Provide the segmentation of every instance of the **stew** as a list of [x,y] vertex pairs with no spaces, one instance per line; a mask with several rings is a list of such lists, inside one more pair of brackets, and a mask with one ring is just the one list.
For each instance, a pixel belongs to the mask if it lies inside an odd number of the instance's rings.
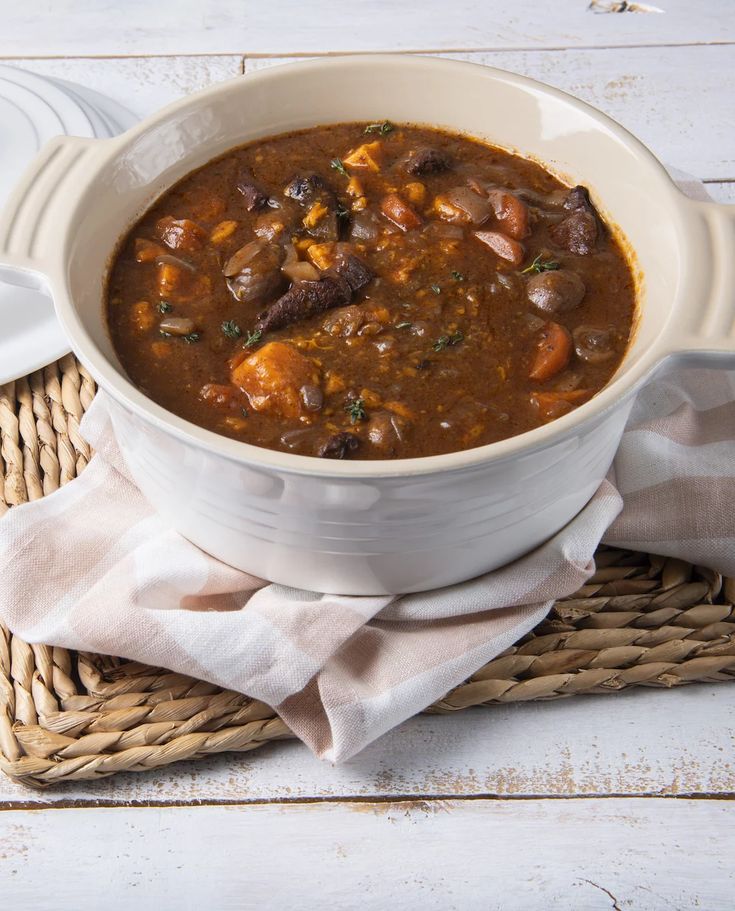
[[325,126],[263,140],[235,150],[189,175],[155,203],[120,244],[108,281],[107,314],[114,347],[132,382],[163,407],[203,427],[258,446],[327,458],[376,459],[425,456],[476,447],[526,431],[578,407],[606,385],[624,356],[635,314],[635,281],[622,249],[581,186],[569,189],[537,164],[467,137],[432,129],[384,123]]

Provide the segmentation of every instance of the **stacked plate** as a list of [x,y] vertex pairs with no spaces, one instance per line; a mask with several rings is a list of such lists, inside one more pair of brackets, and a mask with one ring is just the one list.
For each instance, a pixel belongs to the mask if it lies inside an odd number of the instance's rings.
[[[116,102],[87,88],[58,79],[43,77],[14,67],[0,66],[0,210],[5,203],[16,182],[40,149],[52,137],[62,134],[94,138],[109,137],[125,130],[135,122],[135,117]],[[68,351],[69,346],[55,317],[50,299],[37,291],[16,287],[0,282],[0,384],[13,380],[53,361]]]

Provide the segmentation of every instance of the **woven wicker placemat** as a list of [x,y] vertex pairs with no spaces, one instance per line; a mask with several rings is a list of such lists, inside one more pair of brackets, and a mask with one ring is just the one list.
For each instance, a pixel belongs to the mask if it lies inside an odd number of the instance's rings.
[[[14,780],[36,788],[71,779],[93,779],[125,771],[142,771],[219,752],[250,750],[272,740],[291,737],[290,731],[268,706],[237,693],[161,669],[113,657],[71,652],[62,648],[25,643],[0,624],[0,768]],[[596,555],[597,573],[576,594],[556,603],[549,616],[530,634],[427,710],[446,713],[472,706],[615,692],[636,685],[671,687],[696,681],[716,682],[735,679],[735,580],[678,560],[602,547]],[[95,395],[94,381],[72,355],[0,390],[0,516],[10,507],[44,496],[76,477],[88,463],[91,452],[79,433],[79,421]]]

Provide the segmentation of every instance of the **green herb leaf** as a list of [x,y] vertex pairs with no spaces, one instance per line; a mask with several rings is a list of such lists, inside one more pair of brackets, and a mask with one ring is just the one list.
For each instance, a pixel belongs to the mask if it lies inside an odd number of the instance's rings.
[[161,300],[158,305],[159,312],[163,314],[169,313],[173,310],[173,306],[167,301]]
[[234,340],[240,337],[242,333],[237,323],[233,319],[228,321],[224,321],[221,325],[222,332],[229,338]]
[[431,286],[431,290],[432,290],[434,294],[439,295],[441,292],[441,288],[440,286],[436,284],[432,284]]
[[246,339],[243,343],[243,347],[248,348],[254,347],[256,345],[261,341],[263,335],[262,330],[256,330],[253,332],[247,331]]
[[241,410],[243,417],[247,417],[249,416],[249,412],[247,408],[246,407],[242,407]]
[[395,327],[397,329],[402,329],[411,328],[413,324],[410,322],[406,321],[396,324]]
[[395,128],[391,122],[387,120],[379,123],[372,123],[366,126],[364,133],[367,134],[377,133],[381,135],[385,135],[393,131]]
[[351,423],[355,424],[361,421],[367,420],[367,414],[365,408],[363,399],[358,398],[351,400],[345,404],[344,409],[350,417]]
[[349,177],[348,173],[345,168],[340,158],[335,158],[330,161],[330,166],[339,173],[345,177]]
[[451,275],[453,279],[459,282],[464,281],[465,277],[463,274],[456,270],[452,270]]
[[439,352],[448,347],[457,345],[464,340],[464,334],[458,330],[450,335],[441,335],[433,345],[433,350]]
[[547,271],[554,271],[560,269],[560,264],[557,262],[552,260],[542,261],[543,254],[538,254],[529,266],[522,270],[522,274],[532,273],[537,274]]
[[336,212],[336,216],[341,219],[348,218],[350,214],[349,210],[340,202],[338,202]]
[[196,332],[192,332],[184,337],[184,341],[189,344],[195,343],[199,341],[201,337],[200,333]]

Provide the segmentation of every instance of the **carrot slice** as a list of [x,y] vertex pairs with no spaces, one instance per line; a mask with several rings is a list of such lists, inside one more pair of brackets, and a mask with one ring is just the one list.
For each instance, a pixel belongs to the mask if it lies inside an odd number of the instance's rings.
[[530,379],[545,382],[560,373],[568,364],[571,357],[573,345],[572,336],[566,328],[555,322],[547,322],[538,332],[536,344],[536,350],[529,374]]
[[515,266],[519,266],[523,262],[525,255],[523,246],[516,240],[500,232],[492,231],[476,231],[474,236],[493,251],[497,256],[511,263]]
[[564,392],[532,392],[530,399],[531,403],[538,411],[541,418],[546,422],[562,416],[587,399],[592,395],[592,391],[587,389],[582,389]]
[[382,199],[381,204],[381,212],[391,221],[402,230],[406,231],[417,228],[422,224],[421,219],[409,205],[398,194],[389,194]]

